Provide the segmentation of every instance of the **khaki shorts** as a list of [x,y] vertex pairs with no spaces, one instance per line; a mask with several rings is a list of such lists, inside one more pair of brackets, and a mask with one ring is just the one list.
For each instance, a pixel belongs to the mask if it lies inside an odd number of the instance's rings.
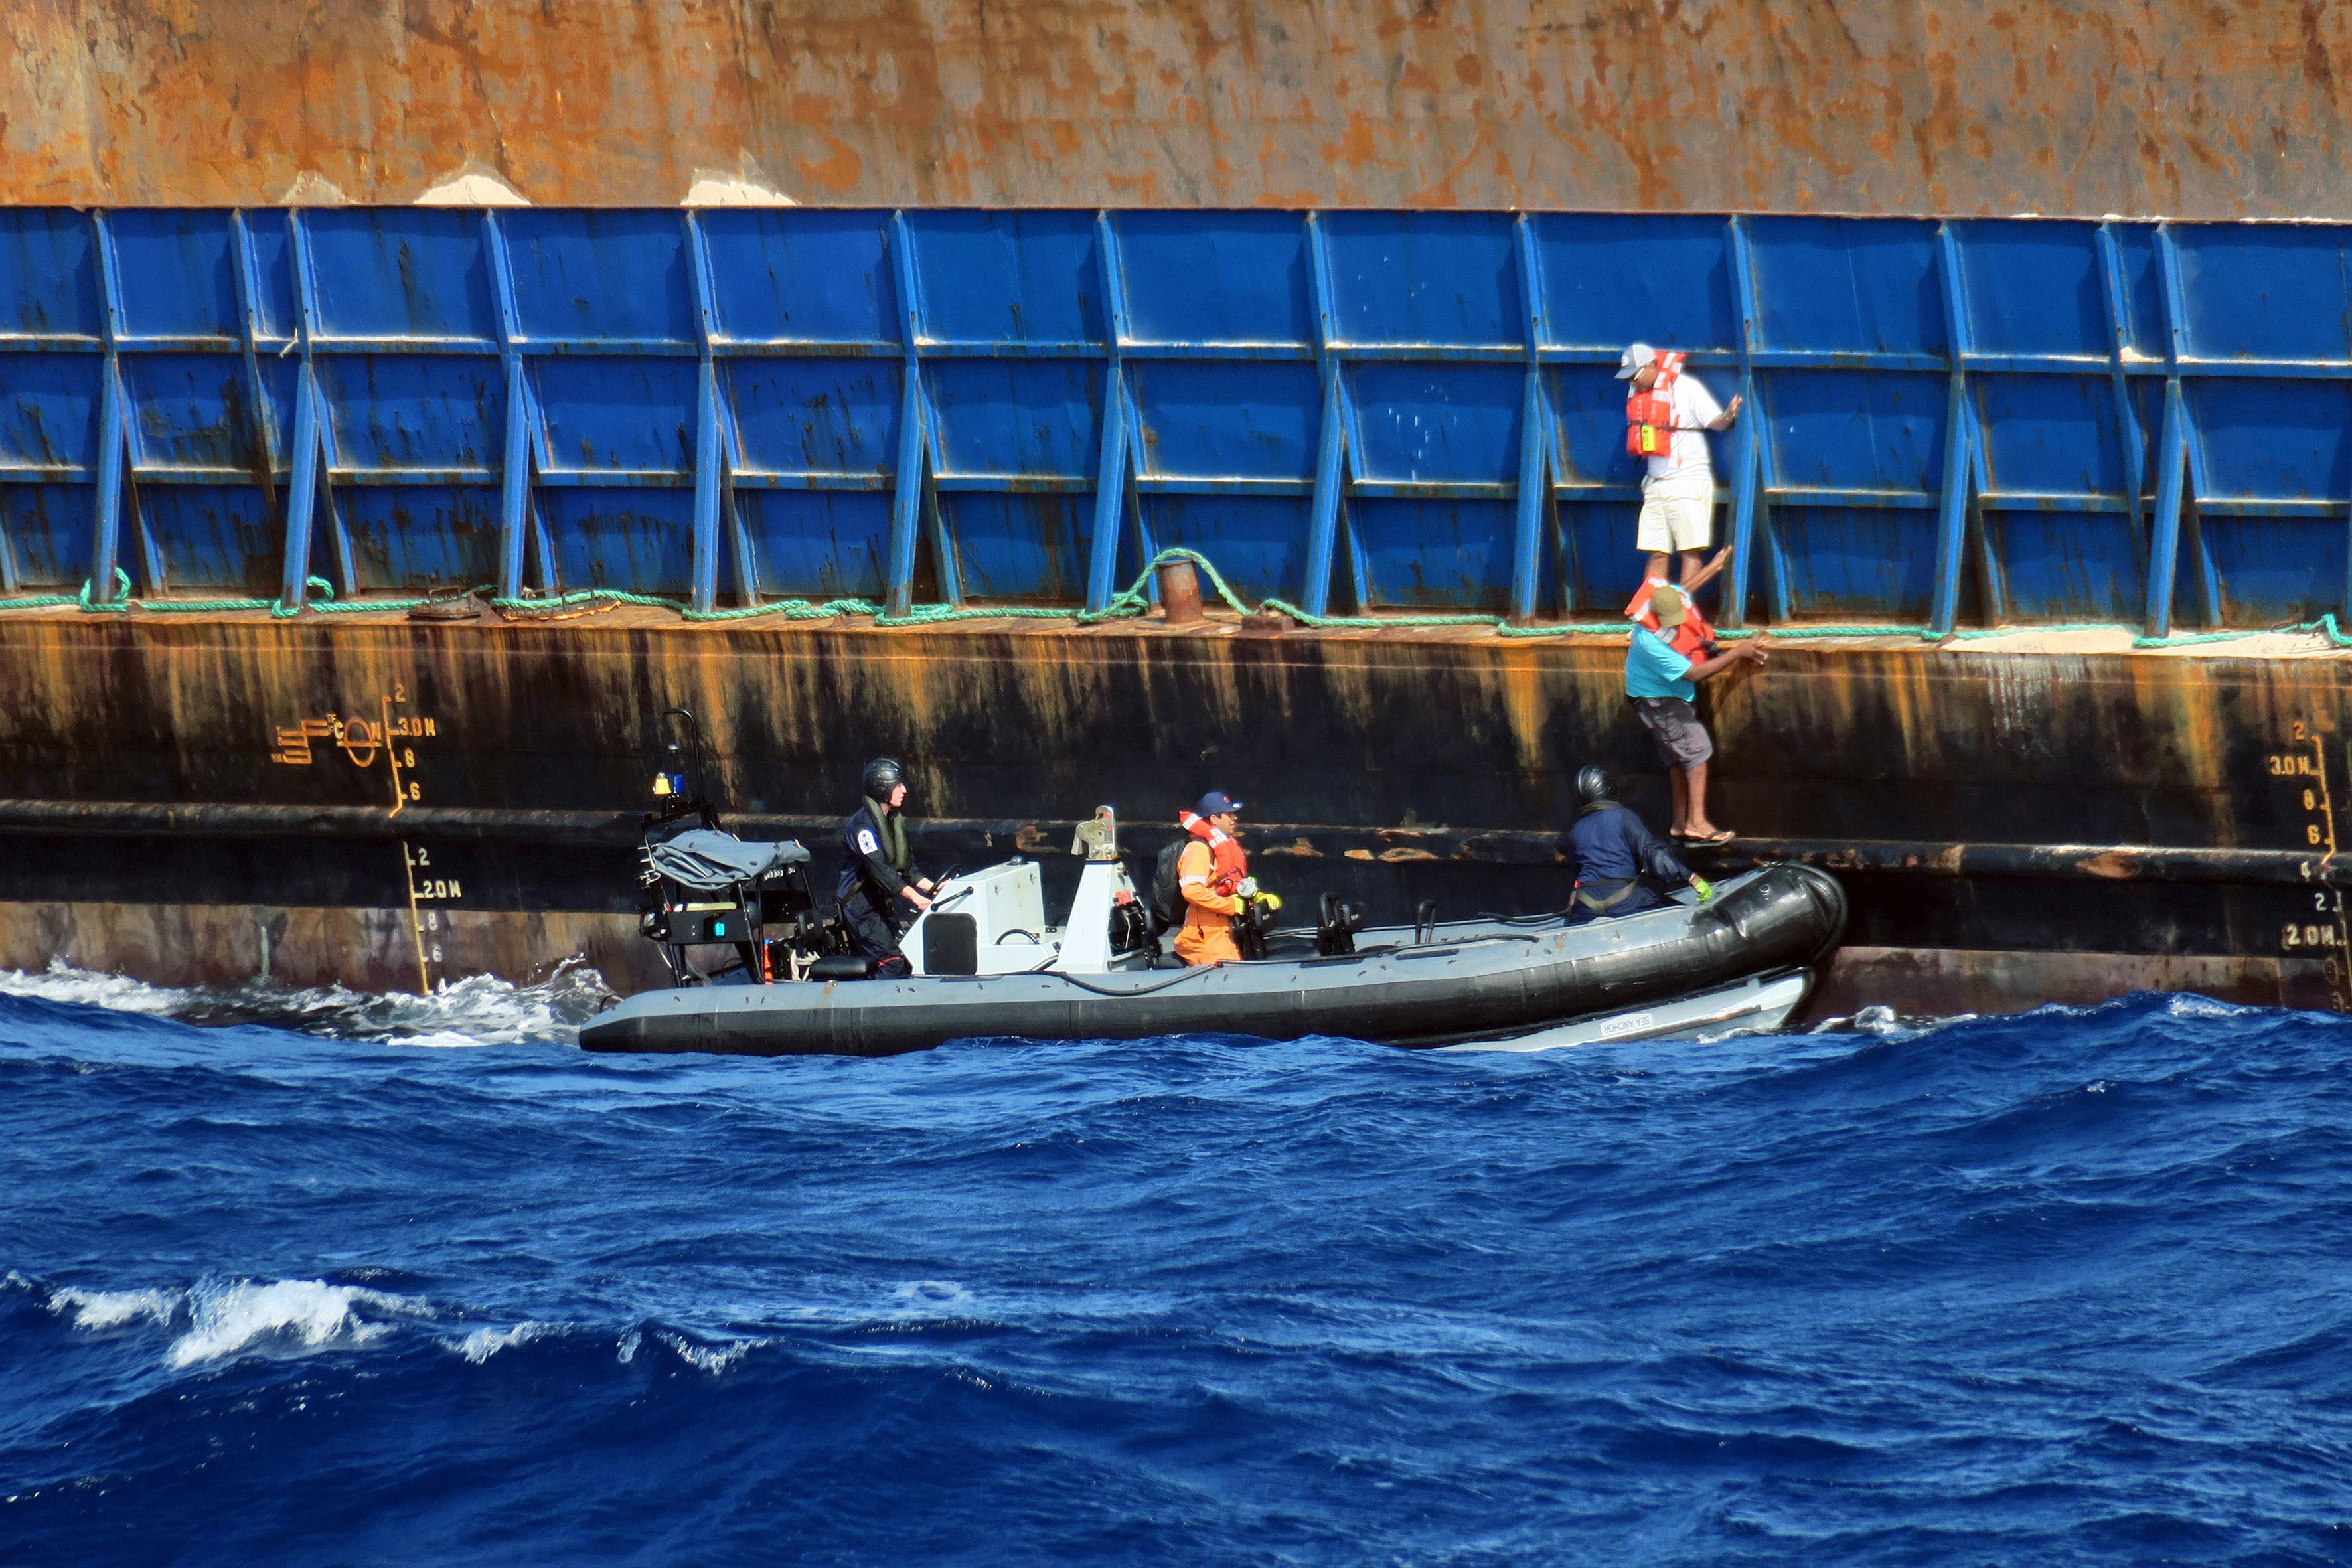
[[1650,733],[1660,762],[1667,767],[1687,769],[1706,763],[1713,755],[1712,741],[1689,701],[1677,698],[1632,700],[1638,717]]
[[1643,498],[1637,526],[1637,549],[1646,552],[1671,553],[1704,551],[1712,544],[1712,519],[1715,499],[1715,479],[1710,468],[1663,477],[1646,476],[1642,484]]

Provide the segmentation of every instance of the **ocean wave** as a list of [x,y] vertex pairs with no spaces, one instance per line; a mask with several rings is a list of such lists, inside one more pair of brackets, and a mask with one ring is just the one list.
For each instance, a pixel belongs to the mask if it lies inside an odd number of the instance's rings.
[[583,961],[572,958],[537,983],[520,985],[486,974],[442,984],[433,994],[354,992],[339,985],[294,990],[258,981],[237,986],[162,987],[121,975],[77,969],[55,960],[44,972],[0,971],[0,994],[155,1016],[206,1026],[263,1025],[320,1037],[407,1047],[446,1047],[573,1042],[580,1026],[615,999],[599,972]]
[[205,1279],[184,1289],[154,1288],[107,1290],[60,1288],[48,1294],[47,1310],[60,1317],[70,1315],[73,1328],[96,1333],[144,1324],[176,1332],[163,1351],[163,1364],[177,1370],[226,1360],[246,1352],[299,1351],[367,1344],[391,1331],[390,1319],[418,1317],[428,1310],[423,1302],[393,1293],[315,1279]]
[[146,1320],[160,1325],[168,1325],[179,1315],[184,1301],[184,1293],[150,1289],[110,1291],[87,1291],[69,1288],[58,1290],[47,1302],[48,1310],[58,1314],[73,1313],[74,1327],[89,1330],[108,1330]]
[[[0,1531],[28,1562],[762,1562],[779,1550],[839,1563],[1402,1562],[2101,1563],[2163,1556],[2165,1521],[2200,1520],[2200,1560],[2329,1561],[2352,1426],[2340,1261],[2352,1247],[2352,1025],[2322,1016],[2139,996],[2093,1009],[1945,1021],[1863,1014],[1830,1034],[1526,1059],[1394,1053],[1349,1042],[1192,1039],[951,1049],[889,1062],[604,1058],[562,1051],[340,1050],[270,1027],[215,1032],[41,1000],[0,1006],[30,1051],[0,1048]],[[411,1016],[373,1017],[374,1040],[425,1035]]]

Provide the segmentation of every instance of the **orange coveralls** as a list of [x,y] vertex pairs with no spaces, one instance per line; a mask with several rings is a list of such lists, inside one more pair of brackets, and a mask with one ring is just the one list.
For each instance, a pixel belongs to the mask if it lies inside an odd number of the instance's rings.
[[[1184,847],[1179,858],[1179,888],[1186,905],[1185,919],[1173,944],[1176,954],[1188,964],[1203,965],[1239,960],[1242,956],[1231,931],[1231,918],[1242,911],[1243,900],[1228,889],[1238,884],[1240,874],[1217,875],[1217,855],[1209,839],[1196,835]],[[1245,872],[1246,861],[1228,838],[1229,857],[1241,861],[1240,872]]]

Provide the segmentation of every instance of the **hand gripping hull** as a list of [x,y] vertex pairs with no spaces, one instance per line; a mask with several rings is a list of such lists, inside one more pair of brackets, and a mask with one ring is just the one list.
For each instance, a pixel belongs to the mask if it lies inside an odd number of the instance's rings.
[[1285,957],[1187,971],[1150,970],[1081,975],[1044,973],[670,990],[635,996],[583,1028],[580,1043],[588,1049],[776,1055],[905,1053],[962,1038],[1129,1039],[1176,1034],[1224,1033],[1282,1040],[1319,1034],[1413,1047],[1506,1038],[1572,1020],[1669,1000],[1748,978],[1809,968],[1837,943],[1847,906],[1836,879],[1813,868],[1773,864],[1726,884],[1715,902],[1576,926],[1486,920],[1441,924],[1433,941],[1412,942],[1404,931],[1366,931],[1356,955]]

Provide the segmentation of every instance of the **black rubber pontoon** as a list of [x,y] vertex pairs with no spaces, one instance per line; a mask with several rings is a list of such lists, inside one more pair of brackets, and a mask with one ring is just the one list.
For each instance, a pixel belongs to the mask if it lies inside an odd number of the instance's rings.
[[1429,928],[1366,931],[1356,953],[1293,956],[1277,950],[1266,959],[1191,970],[1144,969],[1079,974],[1047,972],[669,990],[634,996],[583,1028],[581,1045],[595,1050],[888,1056],[965,1038],[1117,1039],[1207,1032],[1285,1039],[1324,1034],[1416,1048],[1507,1039],[1559,1025],[1811,969],[1839,940],[1847,907],[1837,881],[1813,868],[1772,864],[1726,883],[1713,901],[1570,927],[1559,920],[1457,921]]

